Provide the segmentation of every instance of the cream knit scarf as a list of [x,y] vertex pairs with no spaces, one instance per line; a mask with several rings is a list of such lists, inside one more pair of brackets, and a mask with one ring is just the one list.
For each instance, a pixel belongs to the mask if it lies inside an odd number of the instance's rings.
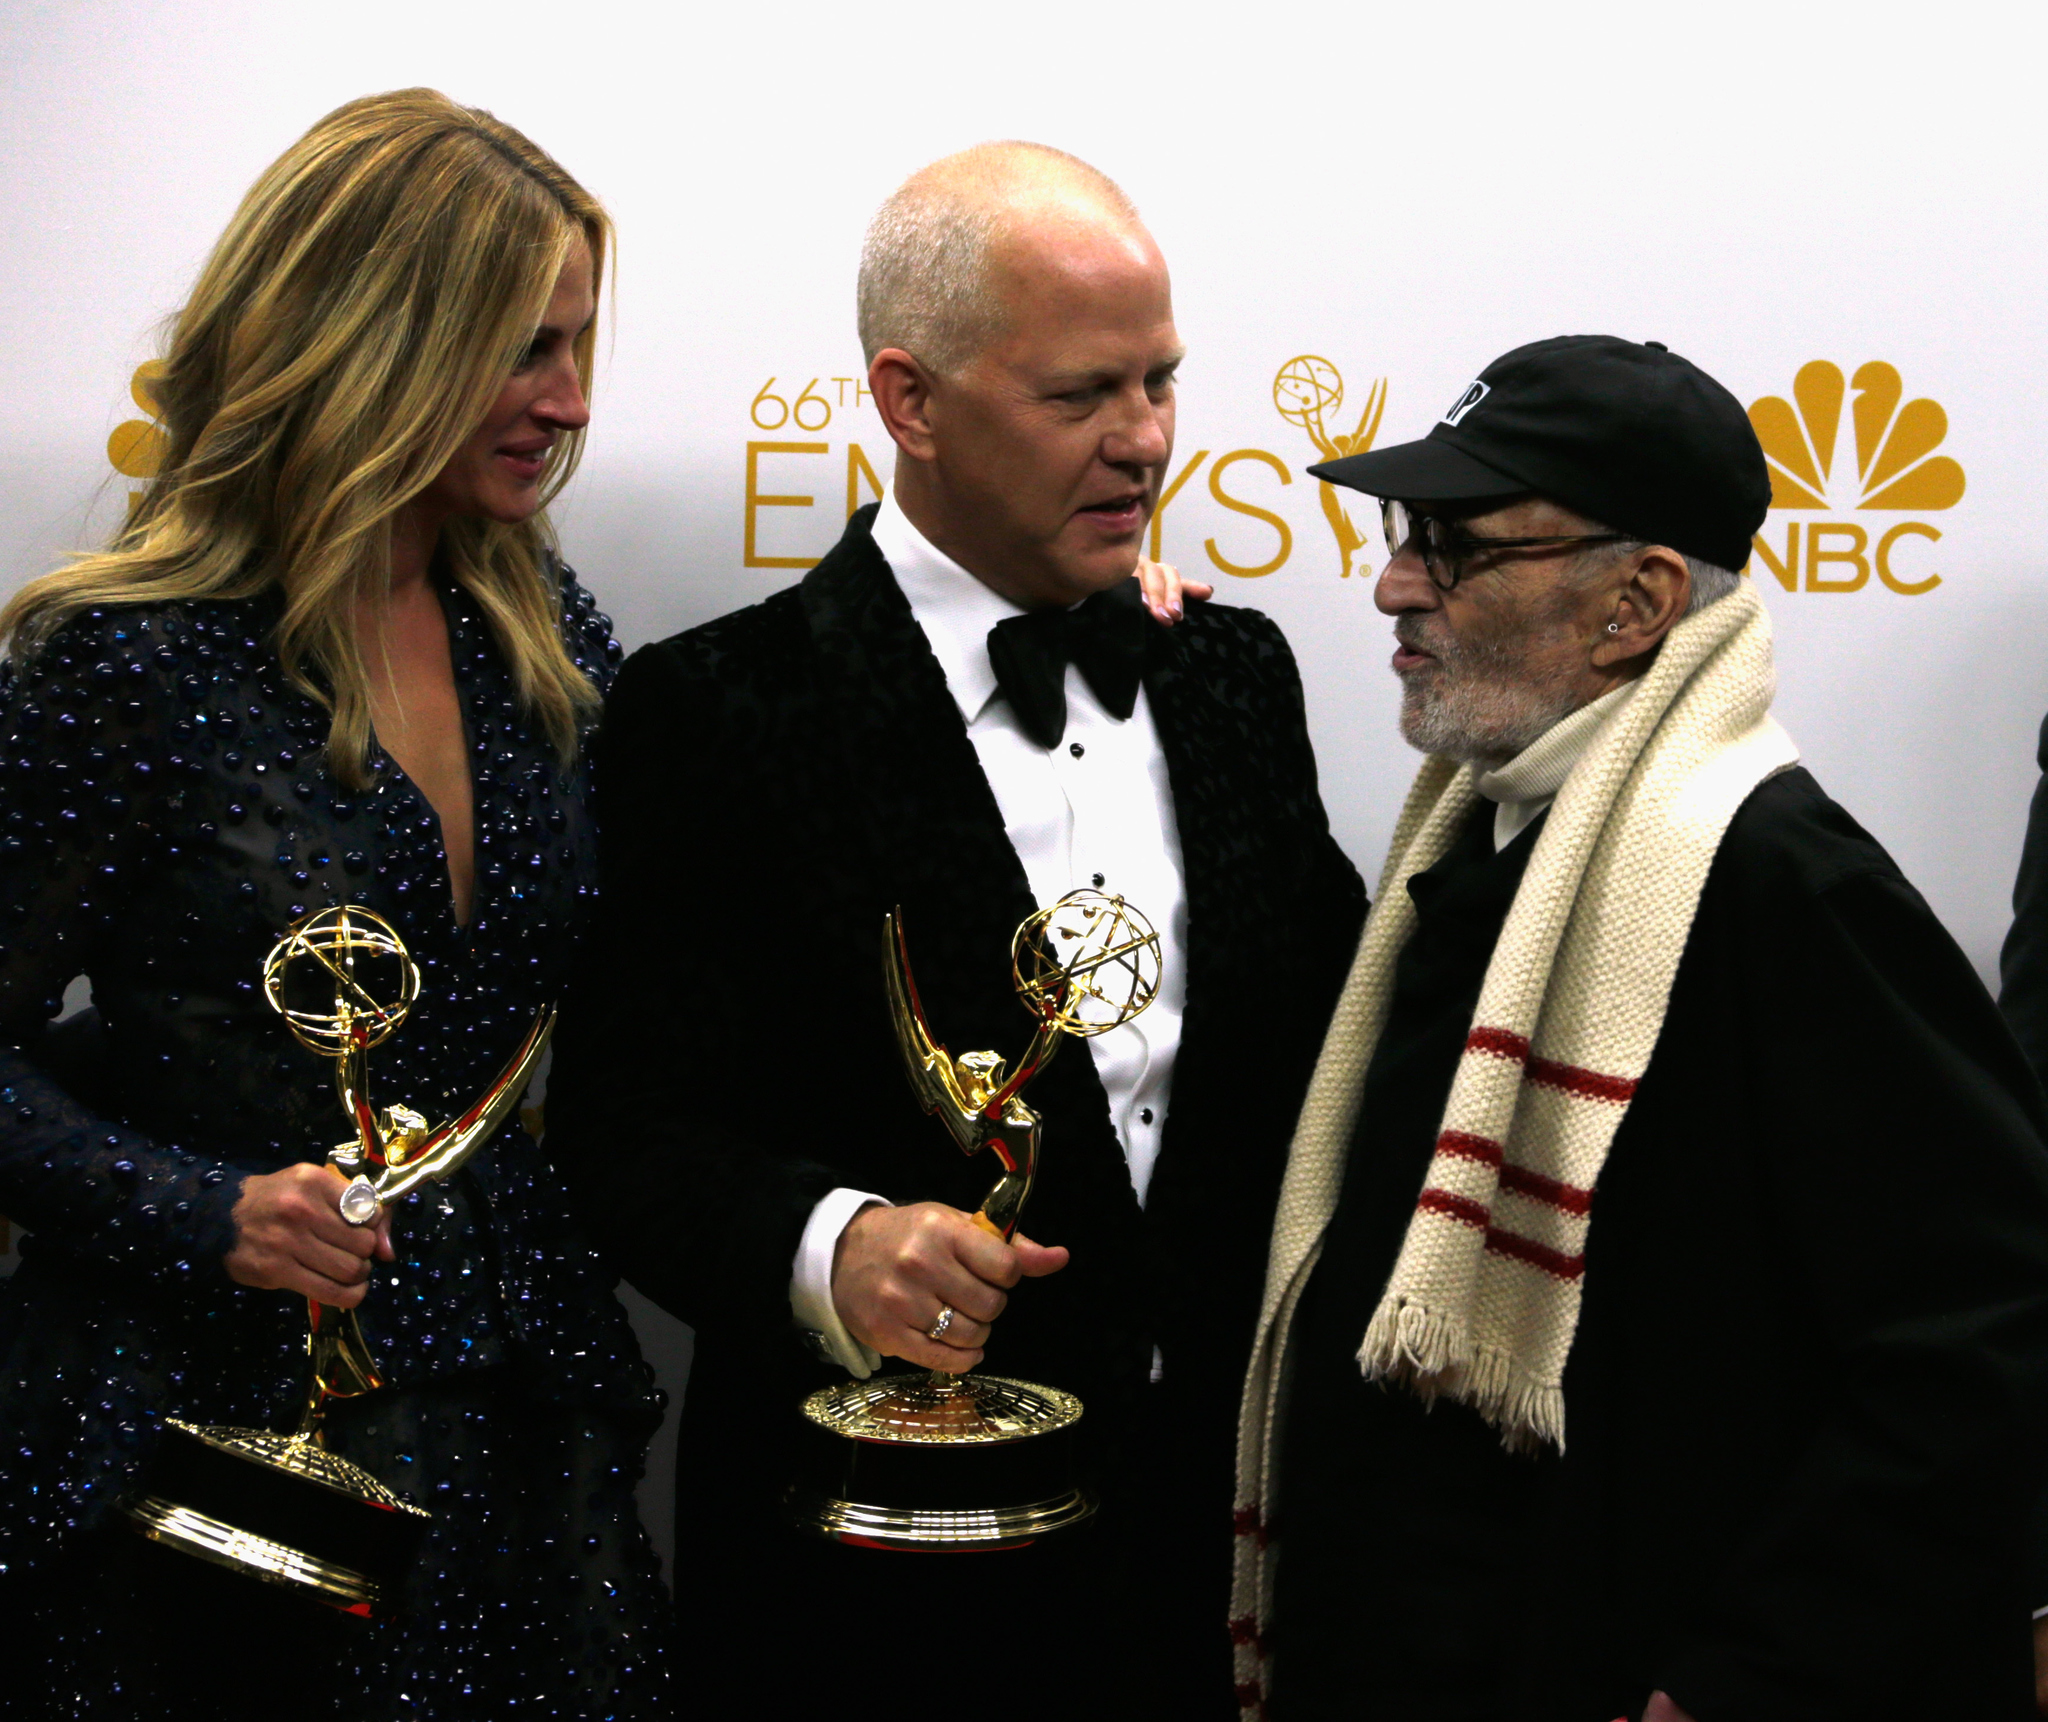
[[[1672,982],[1710,864],[1733,813],[1760,782],[1797,762],[1792,741],[1768,714],[1774,687],[1769,619],[1749,583],[1673,628],[1648,673],[1602,724],[1552,804],[1491,959],[1421,1193],[1396,1264],[1357,1354],[1363,1373],[1472,1404],[1515,1446],[1564,1443],[1563,1372],[1578,1317],[1585,1242],[1598,1173],[1659,1037]],[[1477,802],[1474,768],[1434,757],[1423,764],[1397,825],[1379,891],[1308,1092],[1279,1201],[1260,1325],[1241,1408],[1234,1624],[1240,1704],[1256,1714],[1263,1700],[1263,1630],[1273,1587],[1267,1523],[1289,1328],[1338,1196],[1367,1070],[1388,1012],[1396,957],[1416,924],[1406,882],[1445,854]]]

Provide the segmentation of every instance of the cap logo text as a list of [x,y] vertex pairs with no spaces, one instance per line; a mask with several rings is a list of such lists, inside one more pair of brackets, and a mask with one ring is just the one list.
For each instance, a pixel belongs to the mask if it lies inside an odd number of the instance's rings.
[[1461,394],[1440,422],[1455,427],[1461,424],[1463,420],[1490,392],[1490,385],[1476,379]]

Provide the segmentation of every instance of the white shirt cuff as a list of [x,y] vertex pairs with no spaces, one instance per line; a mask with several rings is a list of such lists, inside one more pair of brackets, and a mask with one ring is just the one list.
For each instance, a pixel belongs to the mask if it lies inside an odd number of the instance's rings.
[[880,1196],[843,1187],[832,1190],[815,1205],[797,1249],[790,1287],[790,1304],[796,1324],[820,1336],[828,1357],[858,1379],[866,1379],[880,1366],[880,1354],[851,1336],[841,1320],[832,1296],[832,1272],[838,1239],[855,1215],[869,1206],[893,1206]]

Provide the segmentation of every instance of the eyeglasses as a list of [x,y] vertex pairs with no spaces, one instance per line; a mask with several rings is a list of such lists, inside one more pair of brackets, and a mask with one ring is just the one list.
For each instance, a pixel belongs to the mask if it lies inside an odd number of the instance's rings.
[[1627,534],[1611,533],[1508,538],[1468,534],[1438,516],[1417,513],[1402,501],[1389,499],[1382,502],[1382,521],[1390,554],[1397,555],[1412,544],[1420,556],[1432,584],[1441,592],[1451,592],[1465,575],[1473,558],[1506,550],[1555,549],[1594,544],[1629,542]]

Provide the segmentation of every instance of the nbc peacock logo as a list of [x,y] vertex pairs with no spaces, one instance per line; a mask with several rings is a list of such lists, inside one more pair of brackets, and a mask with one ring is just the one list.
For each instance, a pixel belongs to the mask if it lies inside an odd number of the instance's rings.
[[[1867,361],[1846,378],[1838,365],[1817,359],[1798,371],[1790,400],[1770,395],[1753,402],[1748,414],[1769,462],[1773,512],[1921,514],[1948,510],[1963,497],[1966,481],[1962,465],[1938,450],[1947,437],[1948,419],[1940,403],[1926,397],[1907,400],[1899,371],[1885,361]],[[1901,568],[1900,555],[1940,542],[1942,532],[1922,519],[1886,523],[1836,518],[1785,521],[1782,547],[1772,541],[1772,522],[1754,538],[1752,568],[1761,563],[1786,591],[1843,593],[1865,589],[1874,574],[1883,587],[1907,597],[1925,594],[1940,584],[1942,576],[1920,565]],[[1851,437],[1843,440],[1845,410]]]

